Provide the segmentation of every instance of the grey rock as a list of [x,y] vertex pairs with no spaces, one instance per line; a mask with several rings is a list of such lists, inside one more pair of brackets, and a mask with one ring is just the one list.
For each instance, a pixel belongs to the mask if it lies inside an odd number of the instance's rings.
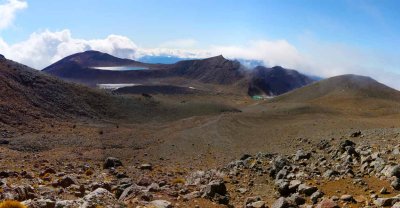
[[65,188],[66,188],[74,184],[78,184],[77,183],[76,179],[70,176],[66,176],[62,177],[62,178],[58,180],[57,185],[62,187]]
[[296,191],[299,185],[303,183],[299,180],[291,180],[289,183],[289,190],[294,191],[292,192]]
[[31,200],[32,199],[24,201],[21,203],[30,208],[55,208],[56,204],[56,202],[52,200],[48,199],[39,199]]
[[252,197],[247,197],[245,200],[244,207],[246,208],[247,206],[248,205],[258,201],[261,201],[262,200],[260,196],[254,196]]
[[311,200],[313,204],[316,204],[320,198],[321,198],[325,195],[320,191],[318,191],[314,192],[310,197],[310,201]]
[[391,182],[391,186],[396,190],[400,190],[400,178],[396,178]]
[[237,191],[242,194],[246,193],[247,191],[247,189],[245,188],[239,188]]
[[391,206],[400,201],[400,198],[396,197],[391,197],[393,198],[378,198],[372,202],[377,206],[380,207],[388,206]]
[[81,207],[84,208],[88,208],[95,207],[100,205],[101,206],[113,208],[116,207],[122,207],[122,206],[114,196],[114,195],[107,190],[102,188],[99,188],[85,196],[82,200],[83,201]]
[[339,175],[340,173],[334,170],[330,169],[324,172],[323,177],[327,178],[331,178],[330,177]]
[[279,179],[283,179],[287,177],[285,176],[287,176],[289,172],[287,167],[289,166],[286,166],[280,170],[276,175],[275,179],[277,180]]
[[277,191],[278,191],[280,195],[284,196],[288,196],[290,193],[289,184],[290,183],[282,179],[275,181],[275,185],[277,186]]
[[141,187],[135,184],[132,185],[125,189],[119,197],[119,200],[123,201],[124,200],[131,196],[137,196],[143,189],[143,187]]
[[264,201],[256,201],[258,202],[254,202],[249,205],[247,205],[247,208],[266,208],[267,206],[266,207],[266,202]]
[[298,150],[295,155],[294,160],[296,161],[304,159],[309,159],[311,157],[311,153],[303,151],[304,150]]
[[122,162],[118,159],[114,157],[109,157],[107,158],[106,158],[103,164],[103,168],[106,169],[115,168],[121,166],[122,166]]
[[56,208],[75,208],[80,207],[81,204],[77,201],[73,200],[60,200],[56,202],[55,207]]
[[212,198],[217,194],[224,196],[227,192],[227,190],[224,181],[220,180],[216,180],[212,181],[205,187],[203,197],[208,198]]
[[390,177],[394,176],[398,178],[400,178],[400,165],[395,165],[397,166],[393,166],[390,171],[390,175],[389,175]]
[[352,195],[342,195],[340,198],[340,200],[347,202],[355,201],[354,200],[354,199]]
[[288,208],[290,204],[289,203],[287,199],[283,197],[281,197],[278,199],[273,203],[271,208]]
[[285,158],[281,156],[278,156],[272,161],[271,176],[275,176],[278,172],[286,166],[290,166],[290,162]]
[[286,199],[288,200],[292,203],[290,204],[301,205],[305,204],[306,200],[306,199],[300,196],[300,195],[296,193],[294,194],[293,194],[289,197]]
[[156,183],[152,183],[148,188],[147,186],[148,191],[153,192],[158,192],[160,189],[159,185]]
[[305,184],[301,184],[300,186],[299,184],[298,191],[300,194],[304,194],[308,196],[312,195],[312,194],[318,190],[318,188],[313,186],[309,186]]
[[150,204],[152,206],[155,208],[171,208],[173,207],[171,202],[164,200],[153,200],[155,201],[151,201]]
[[189,193],[183,196],[183,198],[186,202],[187,201],[197,198],[200,198],[202,194],[202,193],[198,191],[194,191],[194,192]]

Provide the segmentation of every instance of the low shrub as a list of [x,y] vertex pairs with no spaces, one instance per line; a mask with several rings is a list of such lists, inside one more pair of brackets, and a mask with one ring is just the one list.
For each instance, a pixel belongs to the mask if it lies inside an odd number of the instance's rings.
[[26,206],[19,202],[14,200],[6,200],[0,203],[0,208],[27,208]]

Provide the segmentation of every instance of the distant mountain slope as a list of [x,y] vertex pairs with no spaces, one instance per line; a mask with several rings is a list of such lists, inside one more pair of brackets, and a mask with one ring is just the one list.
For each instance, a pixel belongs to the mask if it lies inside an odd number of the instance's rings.
[[206,83],[212,83],[226,85],[235,83],[242,79],[246,77],[246,72],[243,66],[237,61],[233,61],[225,59],[222,55],[218,56],[200,60],[193,60],[181,61],[171,66],[174,76],[183,76],[192,79],[200,81]]
[[297,102],[307,102],[327,100],[349,99],[365,98],[380,99],[396,101],[400,101],[400,92],[385,85],[380,83],[373,79],[369,77],[354,75],[342,75],[323,80],[293,91],[284,95],[275,98],[276,101]]
[[125,119],[129,121],[139,122],[154,121],[163,121],[170,120],[197,115],[211,114],[234,110],[235,109],[226,106],[209,104],[207,110],[198,111],[196,106],[182,110],[176,107],[163,106],[163,103],[112,95],[103,91],[93,89],[79,85],[66,82],[45,74],[41,72],[4,58],[0,55],[0,124],[14,125],[19,126],[23,124],[34,125],[34,122],[40,122],[44,120],[54,121],[68,119],[90,118],[91,119]]
[[[81,83],[92,86],[105,83],[138,83],[148,85],[158,84],[179,86],[183,83],[201,83],[215,85],[212,90],[221,90],[221,87],[225,90],[242,94],[248,93],[250,95],[267,95],[269,96],[278,95],[308,84],[312,82],[312,79],[293,70],[288,70],[281,67],[268,68],[262,67],[258,67],[254,70],[247,69],[238,61],[234,61],[226,59],[222,56],[218,56],[205,59],[180,61],[174,64],[148,64],[126,59],[120,59],[107,54],[94,51],[88,51],[67,57],[48,67],[42,70],[45,72],[63,79]],[[146,70],[116,71],[94,69],[93,67],[103,67],[105,66],[137,66],[146,67]]]
[[253,112],[266,111],[286,115],[326,114],[333,115],[362,116],[389,116],[400,115],[400,92],[396,90],[384,85],[369,77],[354,75],[341,75],[319,81],[273,98],[254,106],[249,107],[245,111]]
[[[119,99],[102,92],[74,84],[68,83],[46,75],[41,72],[9,60],[1,59],[0,64],[0,123],[15,124],[27,123],[33,120],[43,118],[61,118],[84,117],[90,118],[119,117],[123,115],[116,111],[117,106],[126,102],[122,99]],[[126,103],[131,107],[141,107],[136,103],[129,101]]]
[[252,79],[251,77],[248,93],[250,96],[257,95],[262,95],[273,96],[280,95],[293,90],[304,86],[312,83],[314,80],[305,75],[293,70],[286,69],[279,66],[268,68],[261,66],[257,66],[252,72]]
[[103,67],[112,66],[118,66],[133,65],[137,64],[141,65],[142,63],[133,60],[127,59],[123,59],[112,56],[106,53],[102,53],[97,51],[88,51],[80,53],[79,53],[68,56],[46,68],[50,69],[48,70],[55,69],[61,67],[65,64],[71,63],[72,62],[82,67],[94,67],[99,66]]
[[[142,82],[148,79],[160,78],[181,77],[195,80],[200,82],[216,84],[230,84],[243,78],[245,73],[239,62],[227,60],[221,56],[200,60],[193,60],[181,61],[174,64],[147,64],[130,60],[120,59],[104,53],[88,51],[67,57],[43,69],[43,71],[63,79],[75,81],[86,84],[92,85],[100,83]],[[102,66],[143,66],[149,68],[146,70],[119,71],[114,71],[93,69],[92,67],[99,67]]]

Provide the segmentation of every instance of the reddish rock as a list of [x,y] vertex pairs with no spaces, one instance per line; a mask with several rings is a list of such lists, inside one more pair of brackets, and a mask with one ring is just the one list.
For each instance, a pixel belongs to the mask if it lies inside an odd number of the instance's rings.
[[338,204],[330,199],[325,199],[321,201],[317,206],[317,208],[339,208]]

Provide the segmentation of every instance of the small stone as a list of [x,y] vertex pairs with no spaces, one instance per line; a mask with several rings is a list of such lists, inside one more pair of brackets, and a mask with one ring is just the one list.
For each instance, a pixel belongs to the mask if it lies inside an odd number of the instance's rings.
[[395,165],[397,166],[393,166],[391,169],[389,177],[396,176],[398,178],[400,178],[400,165]]
[[400,178],[396,178],[391,182],[391,186],[396,190],[400,190]]
[[361,134],[361,131],[356,131],[358,132],[353,132],[351,135],[351,137],[357,137],[361,136],[362,132]]
[[66,188],[74,184],[77,184],[76,180],[73,178],[69,176],[64,176],[64,177],[58,180],[57,185],[62,187],[65,188]]
[[385,187],[384,187],[380,190],[380,194],[388,194],[387,188]]
[[330,199],[324,199],[315,207],[318,208],[340,208],[337,203]]
[[152,165],[150,164],[142,164],[140,167],[141,170],[152,170]]
[[342,195],[340,198],[340,200],[347,202],[350,202],[354,200],[352,195]]
[[295,162],[296,161],[303,159],[309,159],[311,157],[311,153],[303,151],[304,150],[298,150],[296,153],[295,157],[294,158]]
[[368,200],[367,199],[365,196],[361,195],[357,196],[355,196],[354,199],[357,203],[364,203]]
[[239,193],[243,194],[247,192],[247,189],[245,188],[239,188],[238,191]]
[[254,202],[249,206],[247,207],[249,208],[266,208],[266,203],[263,201],[256,201],[258,202]]

